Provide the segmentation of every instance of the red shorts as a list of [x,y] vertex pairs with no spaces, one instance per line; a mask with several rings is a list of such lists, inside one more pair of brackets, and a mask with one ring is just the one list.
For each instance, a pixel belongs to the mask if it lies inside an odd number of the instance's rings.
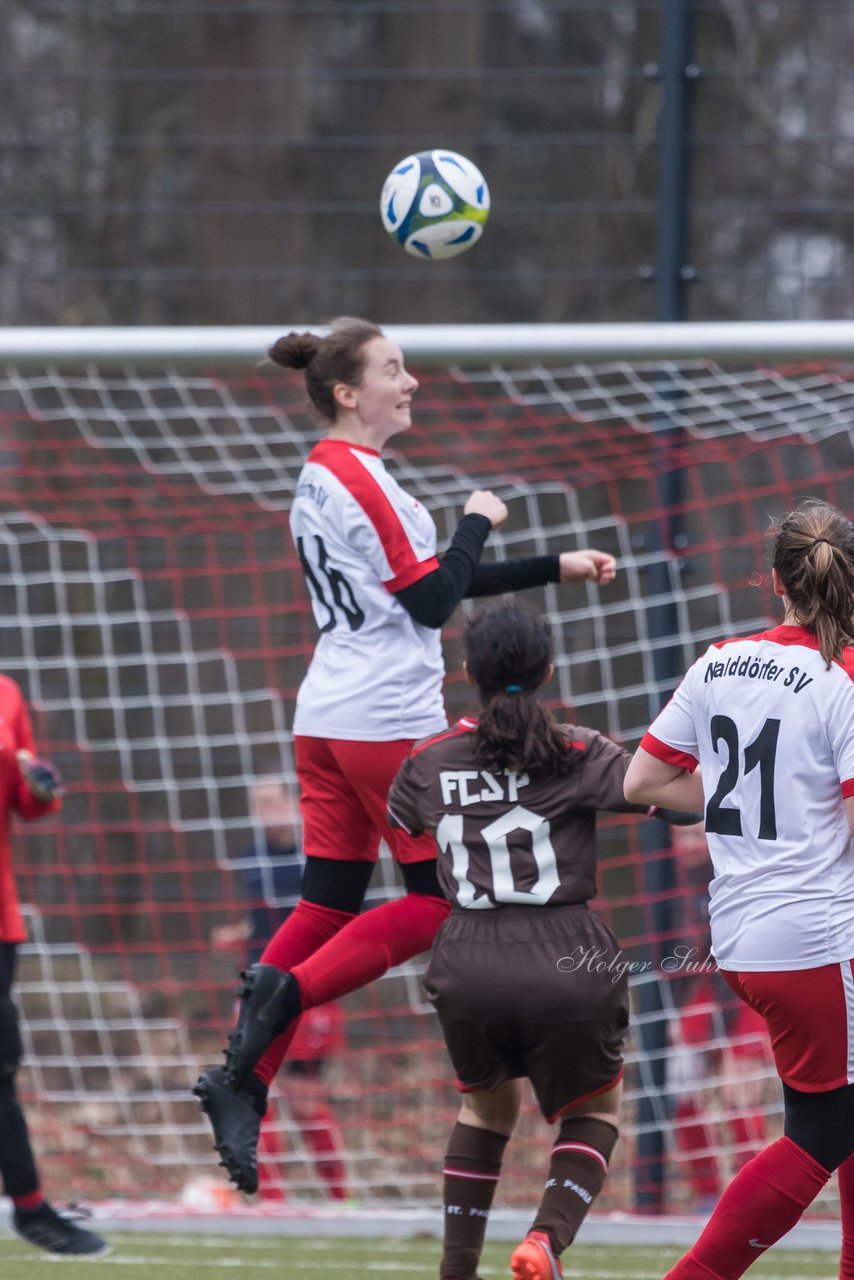
[[386,841],[395,860],[401,863],[412,863],[436,858],[436,845],[431,835],[414,837],[389,825],[386,806],[389,789],[400,765],[415,740],[372,742],[327,739],[298,736],[294,740],[296,771],[300,792],[300,807],[303,825],[303,851],[305,855],[342,861],[377,861],[381,837]]
[[728,985],[744,1002],[764,1018],[769,1032],[776,1068],[781,1079],[793,1088],[807,1092],[828,1091],[854,1082],[854,962],[849,960],[817,968],[768,972],[743,972],[721,971]]

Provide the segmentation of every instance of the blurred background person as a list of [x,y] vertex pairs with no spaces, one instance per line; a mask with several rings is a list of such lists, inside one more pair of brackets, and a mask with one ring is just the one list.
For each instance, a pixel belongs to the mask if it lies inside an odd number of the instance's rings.
[[[286,1200],[281,1106],[289,1115],[314,1163],[315,1171],[330,1199],[342,1201],[349,1197],[340,1131],[319,1083],[326,1061],[335,1056],[343,1046],[343,1014],[336,1001],[307,1010],[300,1018],[286,1070],[285,1088],[263,1121],[259,1141],[259,1195],[268,1200]],[[250,790],[250,810],[260,830],[259,836],[237,856],[245,864],[241,873],[247,910],[242,920],[215,928],[211,939],[216,948],[242,951],[247,966],[258,962],[267,942],[292,911],[300,897],[304,861],[300,851],[298,803],[281,779],[271,775],[257,778]]]
[[[676,857],[680,928],[675,945],[690,952],[688,963],[674,975],[673,992],[678,1014],[671,1028],[671,1052],[667,1059],[667,1084],[674,1106],[676,1154],[680,1182],[687,1181],[694,1211],[711,1212],[726,1180],[766,1143],[767,1125],[762,1096],[765,1080],[773,1077],[773,1063],[765,1022],[752,1008],[734,999],[711,959],[708,886],[713,873],[703,823],[671,828],[671,845]],[[723,1163],[723,1152],[729,1152],[729,1164]]]

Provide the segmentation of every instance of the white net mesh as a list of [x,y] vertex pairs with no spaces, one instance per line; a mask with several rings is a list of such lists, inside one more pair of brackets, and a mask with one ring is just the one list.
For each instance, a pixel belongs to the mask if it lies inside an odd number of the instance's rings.
[[[281,909],[247,796],[254,777],[271,773],[293,790],[291,703],[314,638],[312,616],[284,525],[295,478],[315,436],[297,387],[269,370],[221,376],[198,365],[155,372],[94,366],[73,370],[6,368],[0,375],[3,468],[0,477],[0,633],[4,671],[19,681],[33,706],[40,747],[58,762],[69,784],[64,814],[49,825],[16,833],[16,864],[33,923],[18,990],[27,1021],[28,1089],[45,1104],[37,1126],[46,1161],[71,1162],[89,1194],[179,1193],[202,1165],[214,1164],[207,1129],[187,1093],[198,1068],[218,1058],[241,955],[211,946],[215,928],[241,920],[249,907],[240,874],[261,862],[261,897]],[[390,465],[428,505],[446,542],[472,487],[493,487],[509,503],[511,520],[491,541],[499,557],[594,545],[616,553],[621,572],[612,589],[545,589],[530,596],[551,617],[558,640],[558,676],[549,693],[566,712],[633,745],[681,671],[710,639],[763,627],[775,611],[758,542],[769,520],[809,494],[847,505],[854,473],[854,365],[834,363],[779,366],[693,360],[636,363],[620,359],[598,364],[491,364],[424,374],[412,437],[395,442]],[[749,1152],[778,1131],[780,1102],[763,1034],[741,1022],[728,992],[701,974],[660,974],[657,963],[677,945],[705,946],[702,885],[662,836],[642,846],[637,824],[607,818],[602,825],[601,907],[631,957],[649,957],[651,972],[636,979],[626,1132],[602,1205],[623,1208],[661,1200],[670,1207],[700,1206]],[[344,1025],[336,1051],[300,1076],[283,1074],[266,1144],[267,1196],[436,1200],[438,1163],[455,1105],[449,1072],[415,965],[344,1001]],[[535,1200],[546,1148],[541,1122],[528,1111],[508,1168],[505,1200]],[[370,900],[396,892],[392,863],[382,857]],[[446,692],[451,715],[467,707],[464,685],[452,673]],[[458,666],[458,627],[447,634],[449,672]]]

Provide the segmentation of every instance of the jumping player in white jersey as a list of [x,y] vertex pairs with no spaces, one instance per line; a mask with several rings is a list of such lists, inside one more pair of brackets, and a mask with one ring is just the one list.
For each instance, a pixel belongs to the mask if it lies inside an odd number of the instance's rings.
[[[548,583],[611,582],[616,570],[611,554],[586,550],[480,565],[485,540],[507,517],[506,505],[490,491],[473,492],[446,554],[437,558],[437,531],[428,511],[387,472],[380,453],[390,438],[411,426],[411,403],[419,383],[406,371],[402,350],[369,321],[344,319],[334,323],[328,336],[291,332],[269,351],[276,364],[304,371],[309,402],[328,433],[312,450],[299,476],[289,523],[321,636],[297,699],[294,728],[305,859],[302,899],[245,977],[237,1026],[230,1039],[225,1068],[205,1072],[194,1089],[212,1123],[216,1148],[231,1180],[243,1191],[255,1191],[257,1135],[268,1089],[286,1053],[300,1012],[363,986],[394,966],[429,948],[449,909],[437,879],[435,843],[429,836],[415,838],[389,826],[385,807],[390,782],[414,741],[445,726],[440,629],[463,597],[492,595]],[[359,915],[383,837],[400,865],[407,892],[404,897]]]
[[808,501],[786,517],[775,531],[772,583],[785,608],[784,623],[758,635],[715,644],[692,666],[672,699],[646,733],[626,775],[625,797],[643,803],[690,806],[695,786],[697,807],[704,807],[713,878],[709,889],[713,953],[730,988],[765,1019],[784,1093],[785,1135],[744,1166],[730,1183],[699,1240],[668,1275],[667,1280],[734,1280],[790,1229],[838,1168],[842,1210],[843,1242],[840,1277],[854,1276],[854,837],[854,525],[824,502]]

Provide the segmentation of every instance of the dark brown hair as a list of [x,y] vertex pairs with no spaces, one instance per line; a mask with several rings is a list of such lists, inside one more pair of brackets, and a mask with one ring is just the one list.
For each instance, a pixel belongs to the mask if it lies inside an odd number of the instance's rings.
[[283,367],[304,370],[306,387],[310,402],[318,415],[327,422],[334,422],[338,414],[338,406],[333,393],[335,385],[342,383],[352,386],[360,386],[365,368],[364,346],[375,338],[383,336],[381,328],[368,321],[351,317],[339,317],[331,322],[330,331],[325,337],[309,332],[291,332],[279,339],[268,351],[269,358]]
[[823,501],[808,499],[773,526],[773,565],[800,624],[817,638],[821,654],[829,668],[834,659],[841,659],[843,649],[854,641],[854,525],[837,509]]
[[481,710],[475,735],[475,754],[477,763],[490,770],[553,776],[569,772],[577,760],[577,753],[573,751],[554,716],[537,698],[536,692],[545,679],[554,654],[551,628],[546,620],[519,606],[502,604],[475,615],[468,623],[465,641],[467,670],[477,685],[481,702]]

